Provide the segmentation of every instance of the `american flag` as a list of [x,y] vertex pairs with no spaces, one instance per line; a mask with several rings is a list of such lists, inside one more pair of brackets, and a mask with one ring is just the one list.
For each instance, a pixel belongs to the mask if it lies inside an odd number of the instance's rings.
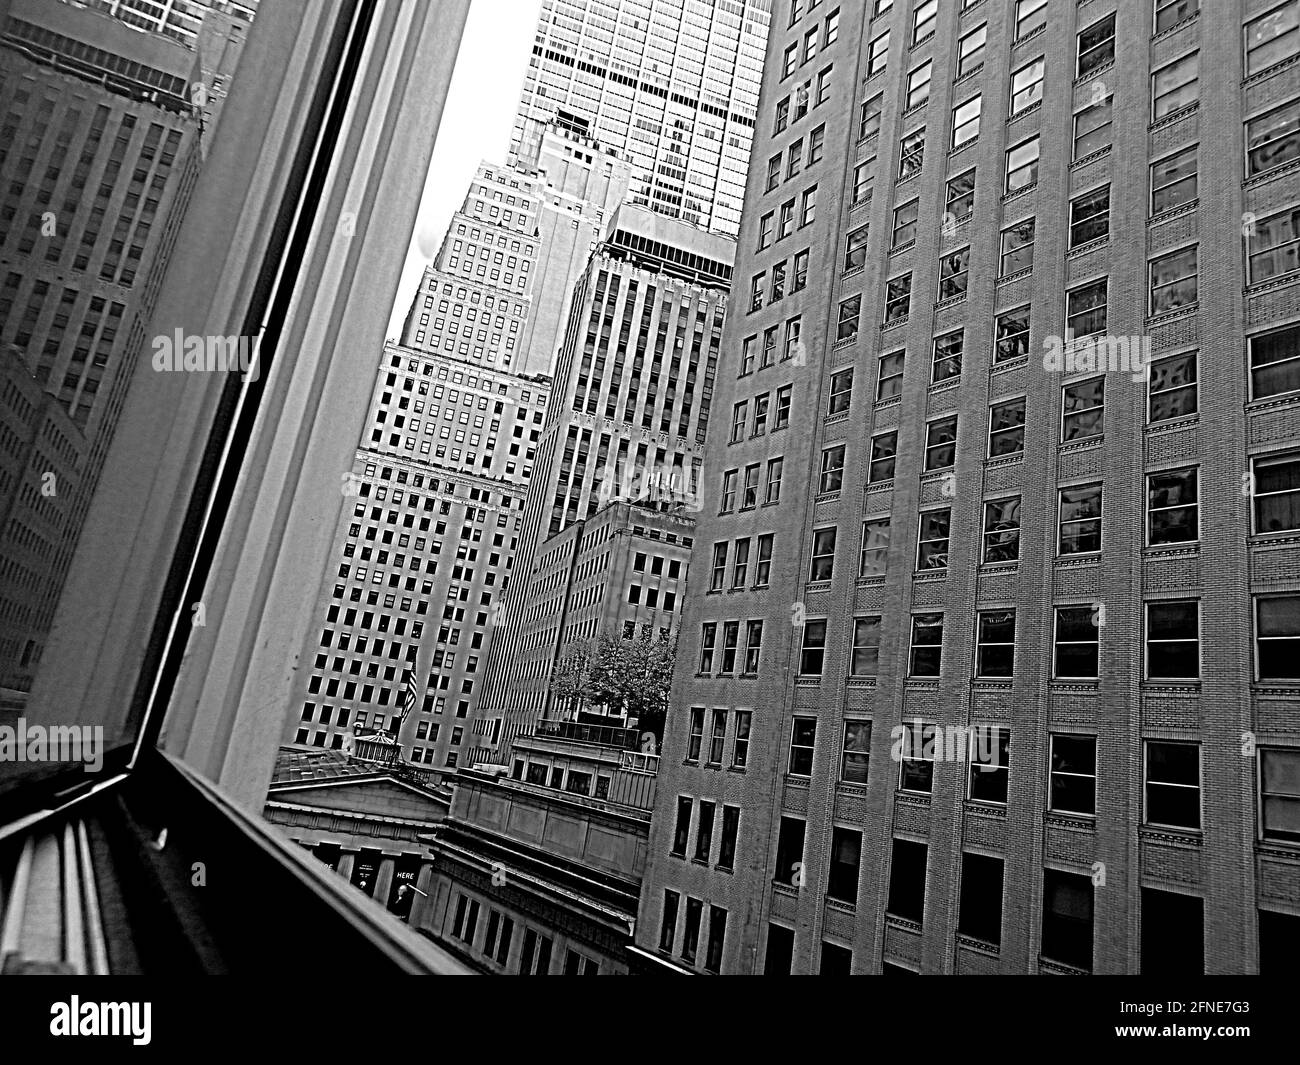
[[408,670],[407,675],[403,699],[404,716],[414,711],[418,702],[418,695],[416,687],[415,670]]

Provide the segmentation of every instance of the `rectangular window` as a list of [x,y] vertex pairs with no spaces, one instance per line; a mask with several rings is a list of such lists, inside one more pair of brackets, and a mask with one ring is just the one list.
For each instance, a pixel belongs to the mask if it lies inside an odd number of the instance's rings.
[[763,534],[758,536],[754,588],[766,587],[769,583],[774,534]]
[[787,161],[786,180],[796,177],[802,168],[803,141],[801,137],[790,145],[787,152]]
[[1104,390],[1105,378],[1101,376],[1066,386],[1062,389],[1062,441],[1067,442],[1098,437],[1104,434]]
[[677,810],[673,846],[671,854],[684,858],[689,837],[689,833],[693,804],[693,800],[686,797],[679,796],[677,802]]
[[723,541],[714,544],[710,591],[718,591],[724,587],[726,566],[729,552],[729,541]]
[[1054,812],[1088,815],[1095,815],[1096,769],[1096,736],[1053,734],[1050,738],[1050,784],[1049,809]]
[[748,401],[741,401],[733,406],[733,419],[731,429],[730,442],[735,443],[743,440],[745,427],[748,419]]
[[724,945],[727,916],[727,910],[710,903],[709,910],[709,928],[704,967],[706,971],[716,974],[720,972]]
[[994,458],[1023,452],[1026,402],[1024,396],[992,406],[990,416],[988,457]]
[[1198,298],[1198,247],[1194,245],[1155,259],[1150,262],[1150,313],[1155,315],[1195,304]]
[[904,134],[900,141],[900,156],[898,180],[902,181],[919,173],[923,167],[925,140],[925,126]]
[[876,402],[896,397],[901,395],[905,352],[899,351],[881,356],[879,360]]
[[809,250],[805,249],[794,256],[793,270],[791,284],[791,294],[801,291],[806,287],[810,254]]
[[897,452],[897,429],[876,436],[871,439],[871,450],[869,468],[868,483],[873,484],[891,480],[895,475]]
[[1155,423],[1197,413],[1197,352],[1188,352],[1152,362],[1148,381],[1148,421]]
[[730,674],[734,672],[738,647],[739,631],[739,621],[724,621],[723,628],[722,647],[720,669],[720,674]]
[[865,265],[868,239],[868,226],[862,226],[850,233],[847,237],[843,268],[846,273],[851,271],[860,269]]
[[1198,145],[1192,145],[1151,164],[1151,214],[1157,215],[1195,201],[1198,196]]
[[879,133],[880,129],[883,103],[883,94],[878,94],[861,105],[859,115],[858,140],[864,140]]
[[706,622],[702,624],[701,637],[701,653],[698,673],[707,675],[713,671],[716,636],[716,622]]
[[1154,25],[1154,33],[1158,35],[1168,30],[1194,15],[1199,10],[1200,0],[1155,0]]
[[841,302],[839,306],[836,340],[837,343],[856,339],[859,329],[859,322],[861,303],[861,296],[859,295]]
[[1109,232],[1110,185],[1088,193],[1071,201],[1070,212],[1069,247],[1073,249],[1106,238]]
[[781,489],[783,469],[783,458],[780,457],[768,460],[765,484],[765,504],[779,503]]
[[1146,824],[1197,830],[1201,827],[1200,806],[1200,749],[1198,744],[1148,740],[1146,744],[1146,769],[1145,786]]
[[671,952],[675,943],[676,923],[680,896],[677,892],[665,889],[664,894],[659,950]]
[[772,240],[774,212],[769,212],[760,218],[758,242],[758,250],[763,250],[771,244]]
[[735,738],[733,743],[732,768],[743,769],[747,766],[747,757],[752,718],[752,712],[745,710],[737,710],[735,714],[736,725]]
[[707,862],[710,856],[712,840],[713,823],[715,814],[715,803],[707,801],[700,801],[700,815],[697,831],[696,846],[694,856],[694,860]]
[[1007,150],[1005,154],[1005,193],[1010,194],[1037,184],[1038,176],[1039,150],[1039,138],[1036,136]]
[[932,383],[937,383],[959,377],[961,373],[964,344],[964,328],[934,339],[932,371]]
[[1300,326],[1293,325],[1249,338],[1252,399],[1256,400],[1300,390]]
[[[689,963],[694,963],[697,953],[702,907],[702,901],[687,896],[686,903],[682,946],[680,955],[683,960]],[[574,951],[569,951],[569,957],[574,958]],[[573,971],[576,975],[576,964]],[[566,976],[568,971],[566,967]]]
[[800,659],[800,674],[804,676],[820,676],[823,670],[826,642],[827,624],[825,620],[807,621],[803,628],[803,632]]
[[853,372],[851,368],[834,373],[831,378],[828,411],[828,417],[848,411],[850,406],[853,383]]
[[987,37],[987,24],[983,24],[963,36],[959,40],[957,68],[957,79],[962,78],[982,68],[984,61]]
[[1247,226],[1247,284],[1258,284],[1266,280],[1300,270],[1300,207],[1293,207]]
[[723,476],[720,514],[734,509],[739,475],[739,470],[730,470],[724,472]]
[[778,153],[770,159],[769,158],[767,176],[765,186],[765,192],[774,190],[780,183],[782,157],[781,153]]
[[916,44],[933,34],[937,22],[938,0],[921,0],[913,13],[913,24],[912,45]]
[[947,181],[945,224],[953,224],[971,215],[973,211],[976,170],[973,168]]
[[1246,122],[1246,175],[1250,177],[1262,174],[1300,159],[1300,99],[1296,99]]
[[1146,676],[1151,679],[1197,679],[1200,675],[1199,633],[1199,604],[1197,600],[1154,601],[1146,604]]
[[751,620],[746,622],[746,638],[744,672],[747,675],[756,675],[759,669],[761,654],[763,630],[763,620]]
[[928,848],[926,844],[905,839],[893,839],[892,844],[892,854],[887,909],[888,914],[916,924],[923,923]]
[[731,587],[734,589],[743,587],[747,576],[750,541],[748,537],[736,539],[736,547],[732,569],[732,580]]
[[924,470],[926,472],[952,467],[955,463],[955,452],[957,432],[957,414],[927,423],[926,432]]
[[868,56],[865,77],[869,77],[882,72],[886,69],[890,38],[890,31],[886,31],[870,41],[868,49]]
[[1006,805],[1008,793],[1010,729],[987,726],[972,726],[978,730],[977,737],[980,741],[974,745],[969,774],[969,796],[972,800]]
[[1077,338],[1106,333],[1108,317],[1107,311],[1108,283],[1106,277],[1067,292],[1067,329],[1070,335]]
[[1158,121],[1185,107],[1195,104],[1199,97],[1199,52],[1193,52],[1156,71],[1152,76],[1153,121]]
[[704,709],[700,707],[693,707],[691,711],[689,726],[687,759],[691,761],[698,761],[701,753],[704,722]]
[[967,291],[969,279],[970,246],[941,255],[939,262],[939,279],[938,300],[944,300],[964,296]]
[[1020,517],[1020,496],[1005,499],[988,501],[984,504],[983,562],[987,564],[1016,561],[1019,555]]
[[1300,844],[1300,747],[1260,749],[1260,783],[1261,831],[1264,839]]
[[1204,974],[1204,908],[1202,899],[1192,895],[1143,887],[1141,891],[1141,913],[1140,974],[1179,977]]
[[1259,596],[1256,601],[1257,617],[1256,640],[1257,669],[1259,680],[1300,681],[1300,595]]
[[949,508],[921,512],[919,521],[917,570],[947,569],[948,564],[948,556],[951,512]]
[[962,852],[958,933],[995,946],[1000,945],[1001,938],[1004,862],[1001,858],[976,853]]
[[914,199],[894,209],[893,215],[893,226],[890,252],[895,251],[914,242],[916,237],[918,217],[919,200]]
[[1045,64],[1044,57],[1040,56],[1013,72],[1011,79],[1009,115],[1014,115],[1021,111],[1041,102],[1042,98]]
[[864,521],[863,527],[859,577],[882,575],[886,572],[890,535],[890,518],[878,518]]
[[833,825],[831,843],[831,851],[826,893],[827,897],[856,906],[858,889],[862,842],[862,832]]
[[1015,40],[1022,38],[1046,25],[1047,15],[1047,0],[1016,0],[1015,22]]
[[929,794],[932,790],[934,753],[936,738],[936,725],[914,720],[904,720],[900,728],[901,734],[894,742],[897,748],[890,753],[900,763],[899,788],[905,791]]
[[821,468],[818,492],[823,494],[841,491],[843,477],[845,448],[843,443],[822,449]]
[[[707,764],[718,765],[722,763],[725,744],[728,711],[724,709],[714,709],[712,715],[712,725],[710,741],[710,754]],[[712,832],[712,818],[713,812],[712,805],[701,802],[701,818],[704,819],[707,805],[708,825],[709,831]],[[707,858],[707,847],[705,856]]]
[[793,721],[789,762],[789,772],[794,775],[809,776],[812,770],[816,730],[816,718],[795,717]]
[[888,326],[906,321],[910,312],[910,300],[913,276],[909,273],[892,279],[887,282],[884,318],[883,325]]
[[1015,225],[1003,230],[1001,234],[1000,265],[1000,276],[1005,277],[1028,270],[1032,267],[1035,238],[1035,219],[1031,217]]
[[1106,98],[1084,108],[1074,115],[1073,153],[1072,158],[1078,160],[1111,147],[1112,141],[1113,115],[1113,95]]
[[1199,507],[1198,502],[1199,470],[1195,467],[1148,474],[1147,511],[1148,544],[1152,546],[1196,541],[1199,537]]
[[812,556],[809,577],[811,582],[832,580],[836,544],[837,526],[831,526],[813,530]]
[[815,213],[817,190],[817,186],[813,186],[801,193],[800,219],[799,226],[802,228],[812,224],[815,219]]
[[871,721],[847,720],[844,724],[843,745],[840,778],[843,782],[866,785],[868,779],[872,725]]
[[994,363],[1002,363],[1028,354],[1030,337],[1030,307],[1026,306],[999,314],[996,319]]
[[782,815],[780,819],[774,879],[779,883],[792,885],[798,887],[803,883],[803,862],[805,831],[806,826],[804,819]]
[[856,677],[868,677],[877,675],[881,640],[881,626],[882,618],[878,615],[855,618],[853,624],[853,636],[850,675]]
[[1288,0],[1267,13],[1246,23],[1245,30],[1246,73],[1248,77],[1295,55],[1300,51],[1300,4],[1295,0]]
[[911,641],[909,659],[909,674],[914,677],[939,677],[941,669],[943,626],[943,613],[924,613],[912,615]]
[[910,109],[919,106],[928,100],[930,93],[930,87],[933,65],[930,59],[908,73],[907,84],[906,108]]
[[787,385],[777,389],[775,408],[773,419],[773,430],[779,430],[789,426],[792,400],[792,386]]
[[1253,459],[1253,497],[1254,531],[1257,535],[1300,530],[1300,452],[1285,452],[1259,456]]
[[871,198],[875,173],[875,157],[854,167],[851,207],[867,202]]
[[763,971],[764,975],[790,975],[792,970],[794,945],[794,930],[769,922]]
[[734,865],[740,815],[740,807],[724,805],[722,811],[722,823],[717,866],[724,869],[731,869]]
[[952,122],[951,147],[954,151],[964,146],[977,138],[979,134],[982,105],[982,96],[978,95],[953,107]]
[[1115,56],[1115,14],[1111,13],[1087,27],[1078,34],[1078,50],[1077,77],[1084,77],[1112,62]]
[[1055,613],[1054,656],[1054,676],[1063,679],[1096,679],[1099,674],[1099,658],[1100,614],[1097,608],[1086,606],[1056,607]]
[[1041,950],[1046,959],[1091,972],[1093,951],[1093,885],[1090,876],[1051,869],[1044,869]]
[[1004,678],[1013,676],[1016,614],[1014,610],[980,611],[977,616],[977,639],[976,676],[984,678]]

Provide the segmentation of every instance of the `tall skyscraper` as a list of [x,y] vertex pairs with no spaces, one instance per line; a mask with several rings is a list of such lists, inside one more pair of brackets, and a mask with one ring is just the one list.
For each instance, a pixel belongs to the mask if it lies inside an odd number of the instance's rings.
[[586,135],[626,156],[633,165],[629,201],[718,233],[736,235],[752,141],[771,0],[719,0],[708,4],[690,0],[544,0],[512,136],[510,162],[527,157],[547,121]]
[[[1300,100],[1288,74],[1300,49],[1300,4],[1136,0],[1123,3],[782,0],[774,15],[736,269],[743,295],[728,316],[703,470],[708,499],[696,533],[689,590],[637,931],[638,950],[666,966],[697,970],[696,942],[715,935],[722,973],[1285,972],[1300,936],[1300,688],[1300,539],[1300,271]],[[763,634],[743,668],[715,650],[725,625]],[[775,461],[786,471],[777,501],[739,486]],[[802,352],[774,358],[790,322],[801,319]],[[715,814],[739,841],[732,855],[713,848]],[[760,544],[771,565],[735,570]]]
[[600,246],[579,280],[553,386],[554,400],[545,422],[525,506],[514,573],[490,651],[480,729],[497,731],[496,720],[504,718],[505,740],[526,731],[545,706],[550,654],[530,655],[523,642],[526,625],[540,639],[554,626],[534,624],[550,606],[548,573],[535,562],[553,546],[550,541],[573,523],[594,517],[603,504],[616,499],[639,499],[663,508],[687,506],[698,483],[699,454],[708,420],[731,272],[732,241],[638,207],[623,206],[612,221],[609,239]]
[[0,556],[0,686],[10,707],[21,704],[39,662],[75,545],[138,359],[164,270],[198,172],[200,125],[188,89],[200,75],[196,53],[165,37],[141,33],[101,14],[67,5],[14,0],[0,4],[0,115],[4,116],[0,139],[0,350],[4,350],[4,471],[0,476]]

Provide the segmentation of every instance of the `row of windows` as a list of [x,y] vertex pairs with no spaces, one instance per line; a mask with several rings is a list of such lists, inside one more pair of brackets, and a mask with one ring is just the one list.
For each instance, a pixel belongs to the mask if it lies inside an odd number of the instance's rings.
[[[1145,647],[1145,677],[1165,681],[1195,681],[1201,677],[1200,601],[1196,598],[1146,602]],[[1255,675],[1261,682],[1300,682],[1300,594],[1255,595]],[[1101,641],[1105,626],[1105,605],[1098,602],[1053,607],[1052,675],[1054,679],[1096,681],[1099,677]],[[1000,608],[977,612],[974,675],[981,678],[1007,678],[1013,675],[1017,611]],[[926,610],[911,613],[906,675],[913,678],[940,678],[946,612]],[[879,671],[883,618],[875,614],[851,618],[850,677],[875,677]],[[829,618],[809,618],[803,623],[798,665],[799,677],[810,679],[823,677],[829,634]],[[712,672],[712,647],[701,650],[701,672]],[[701,639],[712,639],[714,622],[707,622]]]

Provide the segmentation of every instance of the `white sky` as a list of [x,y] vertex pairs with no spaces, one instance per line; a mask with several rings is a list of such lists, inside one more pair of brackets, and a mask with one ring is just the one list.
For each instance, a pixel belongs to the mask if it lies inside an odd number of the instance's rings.
[[472,0],[410,245],[408,249],[386,336],[396,340],[424,269],[436,253],[453,213],[460,207],[477,166],[483,160],[504,164],[516,110],[536,29],[541,0]]

